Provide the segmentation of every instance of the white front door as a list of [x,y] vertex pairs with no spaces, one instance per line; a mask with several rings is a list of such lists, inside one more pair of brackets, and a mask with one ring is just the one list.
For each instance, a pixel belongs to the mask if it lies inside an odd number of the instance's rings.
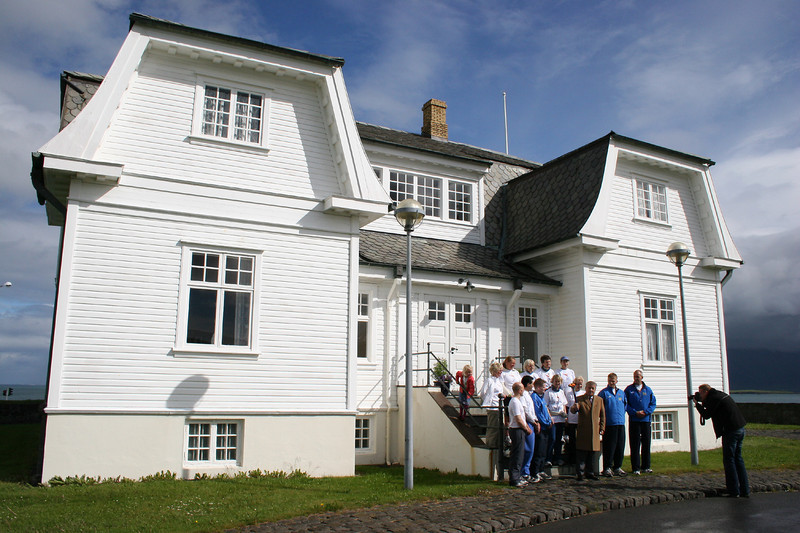
[[[448,368],[453,375],[467,364],[475,366],[475,335],[476,307],[475,300],[466,300],[427,295],[423,301],[422,320],[420,326],[420,351],[426,350],[429,343],[431,352],[439,358],[447,362]],[[436,361],[432,359],[431,367]]]

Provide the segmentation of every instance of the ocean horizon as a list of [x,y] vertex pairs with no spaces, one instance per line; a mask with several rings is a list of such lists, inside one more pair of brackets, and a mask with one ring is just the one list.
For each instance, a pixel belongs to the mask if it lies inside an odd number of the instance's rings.
[[18,401],[25,400],[45,400],[46,387],[42,385],[3,384],[0,384],[0,391],[4,391],[10,388],[13,389],[11,396],[0,396],[0,401],[7,401],[14,400]]

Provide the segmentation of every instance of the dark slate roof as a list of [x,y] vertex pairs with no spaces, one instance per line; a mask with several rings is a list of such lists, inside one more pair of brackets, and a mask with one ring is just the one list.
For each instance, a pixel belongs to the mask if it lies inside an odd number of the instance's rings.
[[186,34],[197,35],[242,46],[246,46],[288,56],[309,60],[339,67],[345,63],[343,58],[314,54],[307,51],[277,46],[257,41],[191,27],[165,20],[133,12],[129,17],[131,29],[136,23],[155,27],[159,27]]
[[505,228],[502,250],[505,257],[563,241],[576,236],[590,215],[596,203],[602,182],[609,145],[613,132],[574,151],[554,159],[535,170],[508,182],[505,192]]
[[61,86],[61,121],[59,129],[60,130],[67,126],[81,111],[86,104],[95,94],[104,77],[95,75],[71,71],[64,71],[61,75],[60,88]]
[[361,139],[376,142],[461,159],[482,163],[497,162],[529,168],[538,168],[541,164],[497,152],[451,141],[445,141],[434,139],[421,135],[361,122],[356,122]]
[[[472,244],[425,238],[412,237],[412,268],[427,271],[451,273],[460,276],[480,276],[492,278],[519,280],[559,286],[561,283],[524,265],[512,265],[498,258],[497,250],[476,244]],[[405,266],[406,252],[406,235],[367,231],[360,231],[360,263],[401,268]]]

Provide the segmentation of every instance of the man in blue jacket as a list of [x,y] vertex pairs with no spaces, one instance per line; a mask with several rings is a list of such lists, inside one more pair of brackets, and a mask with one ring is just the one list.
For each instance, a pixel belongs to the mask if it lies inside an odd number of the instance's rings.
[[651,430],[651,414],[656,410],[656,399],[651,388],[643,382],[643,372],[637,369],[633,375],[633,383],[626,387],[625,394],[627,405],[626,410],[629,416],[629,423],[630,455],[633,474],[639,475],[643,469],[647,474],[652,472],[650,460]]
[[547,406],[544,400],[544,393],[548,384],[543,378],[538,378],[533,382],[534,390],[531,394],[535,409],[535,413],[540,425],[540,432],[536,437],[534,450],[533,461],[531,469],[531,478],[535,475],[541,480],[551,479],[550,475],[544,471],[545,467],[547,451],[553,438],[554,428]]
[[608,386],[601,391],[598,395],[604,402],[606,421],[605,431],[603,435],[603,475],[610,478],[614,475],[622,476],[626,474],[621,468],[624,455],[625,441],[625,413],[627,404],[624,392],[616,387],[618,379],[616,373],[610,373],[608,377]]

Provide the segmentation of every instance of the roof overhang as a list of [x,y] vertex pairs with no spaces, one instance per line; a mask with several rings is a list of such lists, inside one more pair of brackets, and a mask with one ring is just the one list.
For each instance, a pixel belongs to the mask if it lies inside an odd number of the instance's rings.
[[108,184],[118,184],[122,173],[124,169],[124,165],[115,163],[94,161],[59,155],[43,153],[43,169],[48,177],[62,173],[80,179],[87,179]]
[[322,201],[323,213],[344,216],[359,216],[359,226],[362,227],[373,221],[385,216],[389,211],[389,204],[385,202],[369,200],[365,200],[341,196],[329,196]]
[[715,257],[705,257],[699,259],[699,266],[705,268],[717,270],[731,270],[740,268],[743,262],[739,260]]
[[580,246],[590,251],[600,253],[604,253],[615,250],[619,248],[619,240],[609,238],[587,235],[579,235],[579,236],[556,243],[515,255],[512,259],[515,262],[522,262],[565,251]]

